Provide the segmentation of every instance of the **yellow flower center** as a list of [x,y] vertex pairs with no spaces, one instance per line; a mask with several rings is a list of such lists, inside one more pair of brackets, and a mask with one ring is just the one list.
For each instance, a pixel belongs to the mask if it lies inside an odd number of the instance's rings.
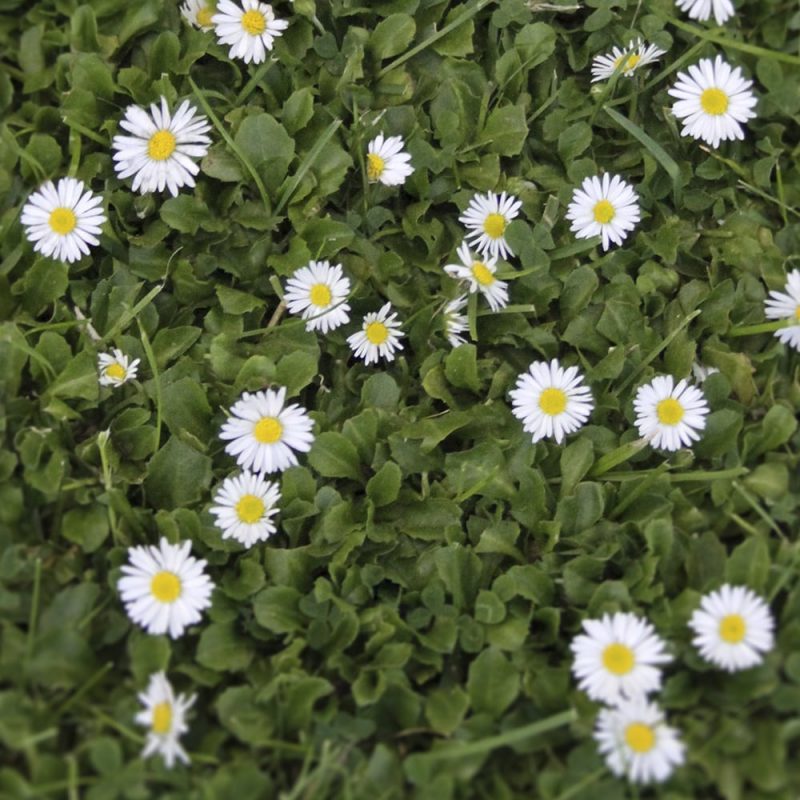
[[170,731],[172,722],[172,708],[170,702],[161,702],[154,706],[153,710],[152,725],[152,732],[159,735],[165,735]]
[[386,325],[378,321],[368,324],[365,330],[365,334],[367,338],[372,344],[379,345],[383,344],[389,338],[389,331]]
[[488,286],[494,283],[495,279],[494,275],[483,262],[474,262],[472,266],[472,272],[475,279],[481,286]]
[[542,391],[539,398],[539,408],[546,414],[550,416],[555,416],[564,412],[567,404],[567,397],[564,391],[550,386]]
[[701,106],[706,113],[710,115],[716,116],[724,114],[727,110],[729,105],[729,99],[727,95],[723,90],[716,88],[708,88],[703,91],[700,98],[700,102]]
[[635,53],[631,53],[631,54],[619,56],[614,63],[614,67],[618,68],[622,65],[622,71],[629,71],[635,68],[641,59],[641,56]]
[[240,521],[247,524],[254,524],[262,518],[265,510],[265,506],[261,498],[251,494],[247,494],[242,496],[235,506],[236,513]]
[[151,593],[157,600],[163,603],[172,603],[180,596],[182,587],[180,578],[172,572],[168,571],[160,571],[154,575],[151,581]]
[[117,380],[124,380],[127,374],[125,368],[116,361],[105,368],[105,374],[110,378]]
[[747,629],[745,621],[741,615],[737,614],[731,614],[722,618],[719,625],[719,636],[725,642],[731,644],[738,644],[744,639]]
[[615,209],[613,205],[610,201],[604,199],[597,202],[594,207],[593,213],[595,221],[600,224],[608,224],[615,216]]
[[629,673],[635,667],[635,657],[631,648],[623,644],[617,643],[612,643],[605,648],[602,655],[603,666],[610,672],[619,676]]
[[659,402],[656,407],[656,411],[659,422],[663,424],[673,426],[678,424],[682,419],[685,413],[680,401],[670,397]]
[[367,156],[367,172],[368,180],[373,181],[378,180],[383,173],[385,168],[385,160],[376,154],[370,153]]
[[196,19],[198,24],[203,27],[211,27],[213,24],[211,20],[214,13],[213,9],[207,6],[198,11]]
[[309,293],[309,298],[312,305],[323,307],[330,305],[332,298],[332,294],[330,288],[321,282],[312,286]]
[[646,724],[638,722],[634,722],[627,726],[625,732],[625,739],[628,746],[636,753],[646,753],[653,749],[656,739],[655,733],[652,727]]
[[258,442],[264,444],[272,444],[278,442],[282,436],[283,426],[276,417],[264,417],[255,424],[253,435]]
[[503,215],[496,213],[490,213],[484,221],[483,228],[486,234],[493,239],[497,239],[503,236],[506,226],[506,220]]
[[157,161],[162,161],[167,159],[172,155],[176,148],[176,139],[172,132],[166,129],[162,129],[153,134],[148,143],[148,154],[151,159]]
[[800,320],[800,305],[799,303],[796,307],[795,312],[795,318],[798,320]]
[[77,217],[71,209],[64,207],[58,207],[51,212],[49,219],[49,224],[51,228],[55,233],[63,236],[68,234],[77,226]]
[[241,24],[245,32],[253,36],[257,36],[262,34],[266,27],[266,20],[261,12],[254,10],[249,10],[241,17]]

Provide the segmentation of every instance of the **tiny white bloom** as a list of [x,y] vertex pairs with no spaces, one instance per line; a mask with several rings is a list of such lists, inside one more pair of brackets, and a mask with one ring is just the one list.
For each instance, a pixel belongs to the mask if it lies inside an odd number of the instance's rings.
[[661,672],[659,665],[672,660],[666,651],[664,641],[659,637],[650,623],[630,613],[618,612],[612,615],[605,614],[601,619],[584,620],[583,625],[584,632],[575,637],[570,646],[574,656],[572,671],[578,681],[579,688],[585,691],[591,699],[612,704],[618,703],[621,699],[648,694],[659,689],[661,685]]
[[795,321],[799,324],[779,329],[774,334],[780,341],[796,350],[800,351],[800,270],[792,270],[787,276],[787,282],[785,286],[785,292],[770,291],[769,296],[765,302],[765,314],[768,319],[785,319]]
[[234,538],[246,547],[251,547],[258,542],[267,540],[276,530],[275,522],[270,518],[279,512],[277,505],[281,496],[278,485],[245,470],[238,476],[226,478],[214,497],[215,506],[210,508],[210,513],[216,517],[215,525],[223,531],[222,538]]
[[448,302],[443,311],[444,325],[445,335],[451,347],[455,348],[466,342],[466,339],[460,335],[468,329],[468,321],[466,316],[460,312],[467,306],[467,297],[463,295]]
[[484,256],[474,259],[466,240],[458,248],[457,253],[461,263],[457,264],[449,264],[444,267],[445,272],[453,278],[467,282],[470,294],[478,291],[485,297],[492,310],[496,311],[506,306],[509,298],[506,282],[496,278],[497,266],[497,258]]
[[468,230],[466,238],[482,255],[506,259],[514,254],[505,239],[505,232],[508,225],[518,214],[523,203],[511,195],[488,192],[485,196],[478,194],[474,195],[464,213],[458,219]]
[[242,0],[242,7],[229,0],[220,0],[212,20],[220,44],[230,45],[229,58],[241,58],[245,63],[259,64],[266,60],[267,53],[273,49],[275,39],[279,37],[288,26],[288,21],[276,18],[271,5],[254,0]]
[[589,417],[594,405],[590,389],[584,385],[582,376],[576,367],[563,368],[556,358],[550,362],[534,361],[527,371],[518,376],[516,388],[510,392],[513,415],[523,422],[523,429],[531,435],[534,443],[544,438],[553,438],[560,444],[567,435],[581,428]]
[[698,384],[702,384],[713,374],[717,374],[720,370],[715,367],[707,367],[695,361],[692,365],[692,374]]
[[215,12],[215,5],[207,0],[187,0],[181,7],[181,14],[190,24],[205,31],[210,31],[213,27],[212,17]]
[[579,189],[575,189],[565,217],[572,222],[571,229],[579,239],[601,236],[603,250],[608,250],[613,242],[619,246],[640,220],[640,212],[637,195],[631,185],[618,176],[607,174],[586,178]]
[[252,394],[247,392],[232,406],[229,419],[223,424],[220,434],[220,439],[229,440],[224,452],[236,457],[238,464],[244,469],[259,473],[271,473],[285,470],[299,463],[294,451],[309,452],[314,439],[313,422],[304,408],[297,404],[285,405],[286,387],[279,387],[277,391],[269,389]]
[[29,197],[22,210],[21,219],[28,239],[34,246],[34,251],[63,262],[73,262],[90,253],[90,245],[95,246],[99,244],[98,235],[107,218],[102,208],[102,198],[87,190],[83,182],[73,178],[61,178],[56,186],[49,180]]
[[311,261],[309,264],[296,270],[287,282],[284,300],[289,312],[293,314],[301,314],[306,323],[306,331],[318,330],[324,334],[348,322],[350,307],[346,302],[350,291],[350,281],[343,273],[341,265],[331,266],[328,261]]
[[642,697],[622,701],[614,708],[603,708],[598,715],[594,737],[609,769],[617,776],[626,777],[633,783],[644,784],[665,781],[685,759],[685,748],[676,729],[666,724],[663,712],[658,705]]
[[690,18],[701,21],[705,21],[710,18],[712,11],[717,24],[722,25],[730,18],[734,15],[735,11],[731,0],[676,0],[676,4],[681,10],[686,11]]
[[190,556],[191,542],[187,541],[173,545],[162,536],[158,546],[133,546],[128,551],[130,564],[122,566],[123,575],[117,584],[129,617],[151,634],[169,634],[173,639],[183,635],[185,628],[200,621],[202,611],[211,604],[212,582],[204,571],[207,561]]
[[744,78],[739,67],[733,68],[718,55],[713,62],[709,59],[701,59],[698,64],[690,66],[688,72],[679,72],[674,86],[668,90],[668,94],[677,99],[672,108],[672,113],[685,124],[680,133],[706,142],[714,148],[718,147],[722,141],[745,138],[742,124],[755,117],[754,107],[758,102],[751,90],[752,81]]
[[658,59],[667,52],[652,44],[646,45],[640,37],[631,43],[625,48],[613,47],[611,53],[594,57],[591,70],[593,82],[609,79],[616,73],[620,74],[626,77],[632,77],[635,71]]
[[362,322],[361,330],[349,336],[347,340],[356,358],[362,358],[367,365],[383,358],[389,361],[393,361],[397,350],[402,350],[403,346],[400,342],[402,335],[401,324],[397,319],[397,313],[392,311],[391,303],[385,303],[378,312],[371,312],[365,315]]
[[129,363],[129,357],[116,347],[111,353],[98,354],[99,384],[105,386],[119,386],[137,377],[138,367],[141,359],[135,359]]
[[699,609],[695,610],[688,624],[695,634],[693,641],[704,659],[730,672],[747,669],[762,663],[764,654],[774,646],[774,621],[768,605],[757,594],[745,587],[725,584],[718,590],[704,596]]
[[168,769],[172,768],[176,759],[188,764],[189,756],[179,742],[180,736],[188,731],[186,720],[186,712],[195,703],[196,695],[187,696],[183,694],[175,695],[173,688],[163,671],[151,674],[147,689],[138,695],[144,709],[136,714],[135,721],[148,729],[145,746],[141,756],[146,758],[156,752],[161,754]]
[[402,185],[405,181],[415,170],[410,163],[411,156],[403,150],[405,145],[402,136],[391,136],[385,139],[382,133],[368,143],[367,162],[367,176],[370,183],[379,182],[387,186]]
[[637,414],[635,423],[641,436],[648,438],[653,447],[673,451],[678,450],[684,446],[688,447],[701,438],[698,432],[704,430],[709,409],[702,391],[682,380],[676,384],[672,376],[656,376],[651,383],[638,388],[634,401],[634,408]]

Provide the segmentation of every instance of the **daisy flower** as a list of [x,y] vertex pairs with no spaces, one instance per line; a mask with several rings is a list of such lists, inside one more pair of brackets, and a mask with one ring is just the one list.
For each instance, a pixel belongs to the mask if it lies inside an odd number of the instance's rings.
[[696,635],[693,642],[705,660],[731,672],[747,669],[762,663],[764,654],[773,647],[774,641],[773,635],[774,621],[768,606],[757,594],[744,587],[725,584],[718,590],[704,596],[699,609],[695,610],[688,624]]
[[356,357],[362,358],[367,365],[378,361],[381,357],[389,361],[394,361],[395,351],[404,349],[399,339],[403,336],[401,329],[401,323],[396,319],[397,315],[392,309],[391,303],[385,303],[378,312],[370,312],[363,318],[361,330],[348,337],[347,341]]
[[745,138],[742,124],[755,117],[754,107],[758,102],[751,90],[752,81],[744,79],[739,67],[733,68],[723,60],[721,56],[717,56],[713,62],[709,59],[701,59],[698,64],[689,67],[687,72],[679,72],[674,86],[668,90],[668,94],[677,99],[672,108],[673,114],[685,124],[680,134],[704,141],[716,149],[722,141]]
[[619,245],[635,227],[640,220],[640,212],[637,194],[631,186],[619,176],[607,174],[586,178],[579,189],[575,189],[565,217],[572,222],[570,230],[575,232],[576,238],[581,239],[601,236],[603,250],[608,250],[612,243]]
[[658,705],[641,696],[620,702],[615,708],[607,708],[600,711],[597,720],[594,737],[609,769],[617,776],[626,776],[632,783],[643,784],[665,781],[685,759],[685,748],[676,729],[666,724],[663,712]]
[[138,367],[141,359],[135,359],[129,363],[129,358],[120,350],[115,348],[111,353],[98,354],[99,385],[117,387],[137,377]]
[[523,424],[523,429],[531,435],[534,443],[544,438],[554,438],[559,445],[566,436],[582,427],[589,417],[593,408],[593,401],[590,389],[583,384],[583,377],[575,366],[564,369],[556,358],[549,363],[538,361],[532,363],[527,371],[518,376],[516,388],[509,393],[512,399],[512,412]]
[[468,228],[468,232],[466,238],[482,255],[506,259],[514,254],[504,237],[508,224],[517,216],[522,204],[516,197],[503,193],[499,195],[488,191],[485,196],[476,193],[472,198],[465,212],[459,217],[459,221]]
[[246,547],[251,547],[258,542],[267,540],[277,529],[271,518],[279,512],[277,505],[281,496],[278,485],[245,470],[238,476],[226,478],[214,497],[215,506],[210,508],[210,513],[216,517],[215,525],[223,531],[222,539],[234,538]]
[[492,310],[496,311],[508,305],[508,298],[507,282],[497,279],[495,275],[497,268],[497,258],[484,256],[485,261],[473,257],[468,244],[465,240],[458,248],[457,253],[461,263],[445,265],[444,269],[447,274],[456,279],[468,282],[470,294],[479,291],[485,297]]
[[151,105],[149,115],[143,108],[132,105],[127,108],[120,126],[131,135],[118,135],[113,138],[112,147],[114,151],[115,170],[119,178],[123,179],[133,175],[132,189],[143,194],[167,189],[175,197],[183,186],[195,187],[194,177],[200,170],[194,160],[206,156],[211,140],[206,134],[210,127],[208,121],[188,101],[184,101],[173,115],[169,111],[166,99],[162,95],[160,108],[155,104]]
[[28,239],[34,246],[34,251],[63,262],[73,262],[90,253],[90,245],[95,246],[99,244],[98,235],[107,218],[102,209],[102,198],[87,190],[83,182],[73,178],[61,178],[56,186],[49,180],[29,197],[22,210],[21,221]]
[[243,469],[261,473],[269,473],[282,471],[298,464],[295,452],[308,452],[315,437],[312,431],[313,423],[306,410],[297,404],[285,405],[286,387],[281,387],[276,390],[259,391],[254,394],[244,392],[241,398],[231,407],[231,415],[222,427],[219,438],[230,441],[225,447],[225,452],[236,457],[238,463]]
[[331,266],[328,261],[312,261],[308,265],[296,270],[287,282],[284,300],[290,313],[302,315],[302,319],[306,320],[306,331],[318,330],[325,334],[350,321],[350,306],[346,303],[350,290],[350,281],[343,273],[341,265]]
[[705,21],[709,19],[713,10],[715,20],[718,25],[722,25],[730,18],[734,15],[734,7],[731,0],[676,0],[676,4],[681,10],[686,11],[690,18],[701,21]]
[[229,58],[240,58],[246,63],[260,64],[266,60],[267,53],[273,49],[275,39],[279,37],[288,26],[288,22],[276,18],[271,5],[252,0],[241,0],[244,5],[240,6],[230,0],[220,0],[212,20],[219,42],[230,46]]
[[205,0],[187,0],[181,7],[181,14],[190,24],[205,31],[210,31],[213,27],[212,17],[215,12],[215,7],[213,3]]
[[793,270],[788,274],[784,292],[770,291],[769,296],[765,302],[765,314],[768,319],[782,319],[793,320],[799,324],[779,329],[774,334],[781,342],[794,348],[800,350],[800,270]]
[[188,731],[186,720],[186,712],[195,703],[196,695],[187,696],[182,694],[176,696],[170,683],[163,671],[151,674],[147,689],[138,695],[144,709],[136,714],[135,721],[148,729],[146,741],[141,757],[147,757],[157,752],[161,754],[167,768],[173,768],[176,758],[184,763],[189,763],[189,758],[179,741],[180,736]]
[[639,38],[632,42],[624,49],[615,46],[609,54],[594,57],[591,70],[593,75],[592,82],[610,79],[617,71],[626,77],[632,77],[635,71],[658,59],[667,52],[654,45],[645,45],[643,39]]
[[583,627],[585,632],[575,637],[570,646],[574,656],[572,670],[580,688],[585,691],[591,699],[616,705],[622,699],[650,693],[659,689],[661,685],[661,672],[658,665],[672,660],[665,650],[665,643],[657,634],[651,624],[633,614],[619,612],[612,615],[605,614],[602,619],[584,620]]
[[212,582],[203,570],[207,561],[190,556],[191,542],[187,541],[173,545],[162,537],[158,546],[137,546],[129,548],[129,564],[122,567],[123,576],[117,584],[129,617],[151,634],[163,634],[168,632],[173,639],[183,635],[185,628],[200,621],[202,611],[211,604]]
[[466,342],[466,339],[460,335],[468,329],[468,321],[466,316],[460,312],[467,306],[467,297],[462,295],[447,303],[443,311],[444,325],[445,335],[451,347],[455,348]]
[[637,414],[635,423],[641,436],[649,439],[652,446],[670,451],[679,450],[682,446],[690,447],[692,442],[700,439],[699,431],[704,430],[709,409],[702,391],[695,387],[690,386],[686,380],[682,380],[676,385],[672,376],[658,376],[650,383],[638,388],[634,401],[634,408]]
[[379,182],[387,186],[401,185],[415,171],[410,164],[411,155],[403,151],[405,141],[399,136],[392,136],[387,138],[381,133],[369,143],[367,155],[367,176],[370,183]]

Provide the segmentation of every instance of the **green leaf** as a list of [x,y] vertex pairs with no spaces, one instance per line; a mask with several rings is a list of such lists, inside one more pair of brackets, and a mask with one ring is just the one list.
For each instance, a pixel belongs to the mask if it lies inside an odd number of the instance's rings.
[[295,150],[294,140],[274,117],[266,113],[260,113],[244,118],[234,137],[235,144],[247,158],[263,180],[265,185],[271,192],[275,192],[286,177],[289,166],[294,158]]
[[150,461],[144,484],[149,502],[157,508],[173,508],[190,505],[200,500],[208,489],[211,481],[211,459],[197,451],[174,436],[172,436]]
[[479,140],[487,145],[486,149],[490,152],[505,156],[514,156],[520,153],[529,133],[524,108],[517,105],[507,105],[495,109],[489,114]]
[[477,347],[472,344],[464,344],[451,350],[445,358],[445,375],[448,381],[454,386],[472,390],[476,393],[480,391],[481,385],[477,368]]
[[498,649],[488,648],[480,653],[469,666],[467,688],[472,709],[477,712],[483,712],[495,718],[500,716],[517,697],[520,683],[519,674],[516,669]]
[[265,306],[265,301],[249,293],[227,287],[222,285],[218,285],[215,290],[221,306],[224,312],[228,314],[238,315],[245,314]]
[[88,507],[71,509],[65,513],[62,523],[62,532],[65,538],[74,543],[79,545],[84,552],[91,553],[97,550],[105,540],[109,533],[108,513],[106,509],[97,505]]
[[234,672],[248,668],[254,654],[249,638],[238,635],[232,623],[212,623],[205,628],[198,643],[196,658],[201,665],[218,672],[223,671]]
[[402,473],[398,465],[388,460],[366,484],[366,494],[375,507],[384,506],[394,502],[398,498],[402,480]]
[[414,37],[416,30],[416,25],[413,18],[407,14],[398,13],[390,15],[376,26],[369,39],[369,46],[375,56],[379,61],[402,53],[408,46]]
[[351,478],[355,480],[360,480],[362,476],[358,454],[352,443],[341,434],[334,432],[324,432],[317,437],[308,456],[308,460],[311,466],[324,477],[339,478]]
[[432,728],[443,735],[449,736],[459,727],[469,706],[470,699],[466,692],[458,685],[433,689],[428,696],[425,707],[425,715]]

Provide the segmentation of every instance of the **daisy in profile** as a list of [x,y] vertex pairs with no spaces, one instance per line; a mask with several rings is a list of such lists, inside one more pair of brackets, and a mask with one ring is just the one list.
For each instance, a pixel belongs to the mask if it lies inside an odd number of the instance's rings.
[[735,11],[731,0],[676,0],[676,5],[682,10],[687,12],[689,18],[701,21],[707,21],[713,13],[717,25],[722,25],[730,18],[734,15]]
[[350,292],[350,281],[343,273],[341,265],[331,266],[328,261],[312,261],[308,265],[296,270],[287,282],[284,300],[290,313],[302,315],[302,319],[306,320],[306,330],[310,331],[319,330],[323,335],[348,322],[350,307],[346,302]]
[[241,58],[245,63],[259,64],[265,61],[268,53],[273,49],[275,39],[281,36],[288,25],[287,21],[276,18],[272,6],[255,0],[242,0],[242,7],[229,0],[218,0],[217,13],[211,18],[220,44],[230,45],[229,58]]
[[532,363],[527,371],[518,377],[515,389],[511,391],[512,412],[523,424],[523,429],[531,435],[534,443],[544,438],[554,438],[559,445],[567,434],[573,433],[585,424],[593,408],[593,400],[589,388],[584,385],[582,376],[576,367],[563,368],[556,358],[549,363],[538,361]]
[[690,386],[686,380],[682,380],[676,384],[672,376],[656,376],[652,382],[638,388],[634,401],[636,416],[635,423],[641,436],[649,439],[652,446],[674,452],[682,447],[689,447],[701,438],[699,432],[705,428],[706,420],[709,410],[704,394],[700,389]]
[[450,346],[454,348],[466,343],[466,339],[460,335],[468,329],[468,321],[466,316],[461,313],[467,304],[467,297],[463,295],[448,302],[443,311],[444,325],[444,331]]
[[714,61],[703,59],[688,68],[688,72],[679,72],[674,86],[668,90],[668,94],[677,99],[672,108],[672,113],[684,123],[680,134],[704,141],[716,149],[722,141],[745,139],[742,124],[756,116],[753,110],[758,100],[751,91],[752,81],[744,79],[739,67],[733,68],[718,55]]
[[129,564],[122,567],[123,576],[117,584],[129,617],[151,634],[169,634],[173,639],[181,636],[187,627],[200,621],[202,611],[210,606],[213,584],[204,571],[206,561],[190,556],[191,542],[187,541],[173,545],[162,536],[158,546],[136,546],[129,548]]
[[784,292],[771,291],[765,302],[765,314],[768,319],[781,319],[792,320],[798,324],[779,329],[774,334],[781,342],[795,349],[800,351],[800,270],[793,270],[788,274]]
[[111,353],[98,354],[99,385],[117,387],[137,377],[140,359],[135,359],[130,363],[128,357],[120,350],[115,348]]
[[296,404],[286,405],[286,387],[280,387],[276,390],[269,389],[252,394],[247,392],[232,406],[230,416],[221,429],[220,438],[228,442],[224,451],[235,457],[242,469],[258,473],[269,473],[282,471],[299,464],[295,452],[308,452],[314,439],[313,422],[304,408]]
[[370,183],[379,182],[387,186],[393,186],[402,185],[405,181],[415,170],[410,163],[411,156],[404,149],[404,139],[399,136],[391,136],[387,138],[381,133],[369,143],[367,154],[367,176]]
[[347,341],[356,357],[362,359],[368,365],[382,358],[388,361],[394,361],[395,351],[403,350],[403,345],[399,342],[402,337],[401,323],[397,319],[397,313],[392,311],[391,303],[385,303],[378,312],[370,312],[364,316],[361,330],[348,337]]
[[187,696],[182,694],[176,696],[170,683],[163,671],[151,674],[147,689],[139,694],[139,699],[144,707],[135,717],[137,723],[147,728],[147,737],[142,756],[146,758],[157,752],[163,757],[166,768],[172,768],[176,759],[188,764],[189,758],[179,741],[180,736],[187,732],[186,713],[195,701],[196,695]]
[[626,698],[648,694],[659,689],[661,685],[661,674],[660,665],[671,660],[666,651],[664,641],[658,636],[650,623],[630,613],[619,612],[612,615],[605,614],[601,619],[583,620],[584,633],[575,637],[570,646],[574,656],[572,670],[580,688],[585,691],[591,699],[610,704],[615,704]]
[[572,222],[571,229],[578,239],[602,236],[602,250],[608,250],[613,242],[619,246],[640,220],[638,196],[632,187],[620,177],[607,174],[586,178],[579,189],[575,189],[565,217]]
[[267,540],[276,530],[275,523],[271,518],[279,512],[277,505],[281,497],[278,485],[248,471],[243,471],[240,475],[224,479],[214,498],[215,506],[210,508],[210,513],[216,517],[215,524],[222,531],[222,539],[234,538],[246,547],[251,547],[258,542]]
[[768,605],[756,594],[746,587],[725,584],[718,590],[704,596],[699,609],[695,610],[688,624],[695,634],[693,642],[705,660],[731,672],[747,669],[762,663],[764,654],[774,646],[774,621]]
[[206,156],[211,140],[206,134],[210,127],[208,121],[188,101],[184,101],[173,115],[169,110],[166,99],[162,95],[160,106],[151,104],[150,113],[137,106],[128,106],[120,126],[131,135],[120,134],[114,137],[112,147],[114,151],[115,170],[119,178],[123,179],[133,175],[132,189],[143,194],[168,189],[172,196],[177,196],[180,188],[184,186],[195,187],[194,177],[200,170],[194,160]]
[[212,17],[216,10],[213,2],[207,2],[207,0],[187,0],[181,7],[181,15],[193,26],[199,28],[204,31],[209,31],[213,28]]
[[83,182],[73,178],[61,178],[56,186],[49,180],[29,197],[22,210],[21,221],[28,239],[34,246],[34,250],[45,256],[69,263],[79,260],[90,252],[90,246],[99,245],[98,235],[107,218],[102,208],[102,198],[87,190]]
[[458,219],[468,230],[466,238],[483,256],[506,259],[514,253],[505,239],[505,232],[508,225],[518,214],[522,204],[516,197],[503,193],[499,195],[489,191],[485,196],[478,194],[474,195],[464,213]]
[[624,49],[614,46],[611,53],[594,57],[591,70],[593,82],[610,79],[614,74],[618,73],[626,77],[632,77],[635,71],[659,59],[666,51],[659,48],[655,45],[646,45],[640,37],[632,42]]
[[461,263],[445,265],[444,269],[447,274],[456,279],[467,282],[470,294],[478,291],[484,296],[494,312],[508,305],[508,297],[507,282],[496,279],[497,261],[495,257],[479,256],[474,259],[466,240],[458,248],[457,253]]
[[658,705],[641,696],[621,701],[615,708],[603,708],[598,716],[594,733],[594,737],[609,769],[617,776],[624,777],[636,784],[646,784],[665,781],[685,759],[685,748],[676,729],[666,724],[663,712]]

